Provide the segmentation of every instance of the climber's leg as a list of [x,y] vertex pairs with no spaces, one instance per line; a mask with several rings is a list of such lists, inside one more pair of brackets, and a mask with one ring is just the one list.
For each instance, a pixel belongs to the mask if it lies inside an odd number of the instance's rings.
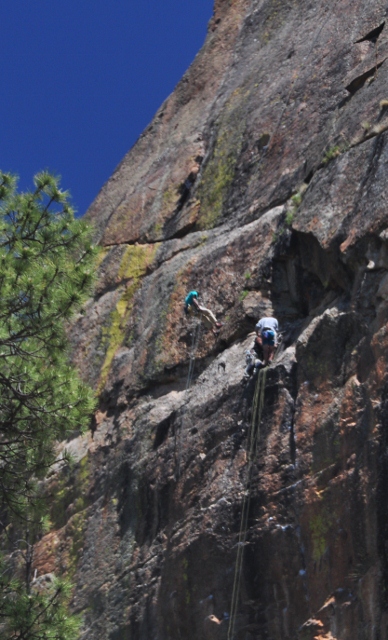
[[199,308],[200,313],[202,317],[207,319],[209,323],[210,321],[211,326],[215,326],[218,324],[215,316],[212,312],[212,311],[208,309],[201,306]]

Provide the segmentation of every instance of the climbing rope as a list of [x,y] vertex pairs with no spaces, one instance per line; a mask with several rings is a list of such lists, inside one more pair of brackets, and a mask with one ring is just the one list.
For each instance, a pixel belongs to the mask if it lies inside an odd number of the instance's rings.
[[[185,390],[186,399],[185,400],[185,407],[186,407],[188,400],[187,396],[191,386],[194,374],[197,349],[199,344],[201,332],[202,321],[200,316],[199,320],[195,324],[192,331],[192,340],[190,354],[190,361]],[[185,408],[181,418],[179,429],[177,427],[175,431],[175,474],[176,480],[180,475],[181,454],[182,448],[182,440],[183,420],[186,409]]]
[[200,337],[201,327],[202,322],[201,315],[199,320],[196,324],[193,330],[192,335],[192,342],[190,354],[190,361],[187,379],[185,391],[188,392],[191,386],[192,381],[194,373],[195,364],[196,356],[197,351]]
[[241,520],[237,548],[237,554],[232,595],[231,608],[227,638],[227,640],[233,640],[238,607],[238,603],[240,592],[244,549],[246,542],[251,495],[250,489],[253,464],[257,456],[260,437],[260,425],[265,395],[265,388],[267,372],[267,367],[258,372],[253,401],[251,422],[248,437],[248,446],[246,482],[243,497]]

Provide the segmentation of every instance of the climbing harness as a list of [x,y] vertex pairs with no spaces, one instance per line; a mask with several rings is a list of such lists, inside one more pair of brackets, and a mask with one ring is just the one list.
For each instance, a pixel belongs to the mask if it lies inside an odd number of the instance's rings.
[[266,379],[268,366],[258,372],[253,401],[251,422],[248,437],[248,454],[247,458],[248,462],[245,488],[243,496],[241,519],[237,548],[237,553],[230,614],[227,640],[233,640],[240,592],[244,549],[246,542],[251,495],[250,489],[251,485],[253,465],[257,457],[260,435],[260,424],[264,403]]
[[[188,393],[190,389],[194,375],[196,356],[201,334],[202,321],[200,316],[199,319],[192,328],[192,340],[190,352],[190,361],[185,390],[185,406],[187,405],[188,399]],[[185,409],[184,409],[179,428],[177,427],[175,431],[175,441],[174,445],[175,453],[175,474],[176,480],[180,475],[181,454],[182,448],[182,440],[183,420],[185,412]]]

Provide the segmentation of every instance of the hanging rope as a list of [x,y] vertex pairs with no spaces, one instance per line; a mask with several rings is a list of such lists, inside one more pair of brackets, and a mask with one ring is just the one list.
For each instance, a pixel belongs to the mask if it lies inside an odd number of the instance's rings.
[[[188,400],[187,396],[191,386],[194,374],[195,367],[196,355],[200,339],[202,321],[200,316],[199,320],[195,324],[192,331],[192,340],[190,354],[189,358],[190,358],[189,368],[186,382],[185,393],[186,396],[185,401],[185,407],[186,407]],[[180,425],[175,431],[175,479],[179,478],[180,474],[181,455],[182,445],[182,440],[183,420],[186,409],[185,409],[182,415]]]
[[202,322],[201,315],[199,320],[196,324],[193,330],[192,335],[192,342],[190,354],[190,361],[185,391],[188,392],[191,386],[192,381],[194,373],[196,355],[198,347],[200,336],[201,324]]
[[227,640],[233,640],[240,592],[244,549],[246,541],[248,524],[248,520],[251,497],[251,493],[250,489],[253,464],[257,456],[259,442],[261,417],[264,404],[266,379],[268,367],[266,367],[258,372],[253,401],[251,422],[248,437],[248,449],[247,462],[248,462],[245,487],[243,499],[240,528],[237,546],[237,554],[233,587],[232,595],[231,610],[228,629]]
[[[251,497],[250,488],[253,463],[257,456],[259,441],[259,429],[264,402],[265,386],[267,371],[267,367],[259,372],[255,389],[252,412],[252,417],[249,436],[248,459],[246,486],[244,493],[242,508],[241,521],[237,549],[237,555],[232,595],[231,610],[228,629],[227,640],[233,640],[240,592],[244,549],[247,534],[248,520]],[[295,91],[298,84],[309,61],[310,57],[323,28],[325,23],[323,21],[313,39],[307,55],[305,57],[305,61],[298,74],[294,71],[284,105],[268,145],[261,157],[259,161],[258,166],[262,163],[264,159],[268,154],[276,139],[276,135],[280,127],[285,112],[289,105],[292,92]],[[335,0],[333,10],[336,8],[339,0]],[[276,350],[275,359],[279,351],[279,343]]]

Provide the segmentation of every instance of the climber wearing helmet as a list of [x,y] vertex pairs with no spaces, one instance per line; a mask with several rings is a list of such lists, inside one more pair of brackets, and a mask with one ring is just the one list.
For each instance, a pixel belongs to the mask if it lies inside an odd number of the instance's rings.
[[273,317],[265,317],[260,319],[255,328],[257,335],[255,342],[263,348],[264,364],[265,366],[272,362],[277,345],[278,320]]
[[209,328],[211,328],[214,335],[218,335],[220,329],[224,324],[218,321],[212,311],[200,305],[198,301],[199,296],[198,292],[193,290],[189,292],[185,299],[184,308],[186,315],[196,312],[200,314],[205,324]]

